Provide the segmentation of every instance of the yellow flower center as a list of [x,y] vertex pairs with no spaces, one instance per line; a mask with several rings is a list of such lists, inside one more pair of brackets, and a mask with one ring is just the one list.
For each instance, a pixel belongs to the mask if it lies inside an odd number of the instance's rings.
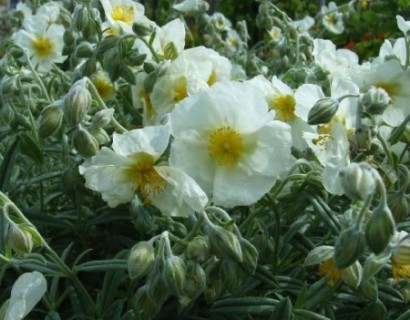
[[154,158],[150,155],[146,153],[138,153],[135,157],[136,163],[126,169],[126,174],[128,181],[134,184],[141,194],[143,199],[147,202],[149,202],[151,197],[161,192],[165,189],[166,185],[166,180],[159,175],[154,166]]
[[392,84],[382,83],[377,83],[376,82],[375,87],[384,89],[390,98],[393,100],[395,96],[397,91],[397,87]]
[[392,272],[393,278],[397,281],[401,280],[399,279],[404,279],[408,281],[410,281],[410,264],[399,264],[393,257],[391,258],[392,264]]
[[342,279],[342,274],[340,270],[336,267],[335,262],[333,258],[332,258],[325,260],[319,267],[318,273],[322,276],[328,276],[327,286],[332,286],[338,281]]
[[102,99],[107,100],[113,97],[114,93],[114,87],[111,81],[104,75],[100,73],[97,73],[92,79],[92,81]]
[[333,14],[329,14],[327,15],[326,15],[325,19],[328,24],[331,25],[335,25],[336,23],[335,18],[334,20],[334,16]]
[[289,122],[295,118],[295,114],[294,114],[296,102],[293,96],[289,95],[276,95],[272,100],[270,104],[270,109],[271,109],[275,110],[277,119],[285,122]]
[[319,133],[319,137],[312,139],[312,143],[316,145],[318,144],[320,145],[324,145],[328,143],[331,138],[332,138],[331,133],[333,126],[333,124],[331,123],[326,123],[328,124],[324,124],[318,125],[317,130],[318,135]]
[[208,85],[211,86],[216,82],[216,73],[213,71],[212,71],[207,82]]
[[49,57],[52,52],[53,48],[53,44],[51,43],[50,39],[43,37],[38,37],[40,38],[36,38],[33,43],[33,48],[37,56],[41,58],[45,58]]
[[186,80],[183,76],[178,82],[177,80],[176,85],[174,89],[174,101],[177,102],[181,101],[182,100],[188,96],[187,87],[186,88],[187,82]]
[[244,149],[243,141],[241,135],[230,127],[222,127],[213,131],[210,136],[208,146],[208,151],[211,158],[216,160],[219,165],[232,165],[236,164],[243,153]]
[[134,22],[134,9],[132,6],[116,5],[113,9],[112,14],[112,18],[117,21],[122,21],[127,24],[130,25]]

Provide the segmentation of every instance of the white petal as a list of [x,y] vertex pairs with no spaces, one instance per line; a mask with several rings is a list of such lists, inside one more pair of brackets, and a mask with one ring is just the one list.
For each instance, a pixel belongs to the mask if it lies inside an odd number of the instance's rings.
[[170,134],[170,130],[168,126],[151,126],[140,129],[136,129],[120,134],[114,133],[112,146],[115,152],[121,155],[127,156],[128,155],[139,152],[144,152],[154,156],[157,159],[165,150],[167,148]]

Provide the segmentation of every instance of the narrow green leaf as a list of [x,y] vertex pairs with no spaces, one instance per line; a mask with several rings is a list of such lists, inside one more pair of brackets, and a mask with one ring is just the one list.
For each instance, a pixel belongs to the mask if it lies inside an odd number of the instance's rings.
[[26,133],[25,132],[19,134],[19,146],[21,153],[26,155],[28,156],[34,161],[39,164],[43,164],[43,156],[38,144]]
[[12,171],[12,169],[17,152],[18,138],[14,138],[16,139],[8,146],[8,148],[3,157],[3,160],[0,166],[0,191],[5,192],[7,192],[9,184]]
[[327,317],[316,313],[308,310],[301,309],[298,309],[294,310],[295,314],[301,318],[298,319],[315,320],[331,320],[331,319]]
[[286,298],[282,299],[279,301],[270,317],[270,320],[274,320],[278,319],[285,320],[290,320],[292,316],[292,305],[290,300],[287,296]]

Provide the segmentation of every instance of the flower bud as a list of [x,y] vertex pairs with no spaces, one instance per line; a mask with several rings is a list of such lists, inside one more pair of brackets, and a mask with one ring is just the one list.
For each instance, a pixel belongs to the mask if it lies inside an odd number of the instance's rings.
[[184,260],[177,256],[173,255],[166,258],[165,261],[164,268],[162,274],[164,281],[170,291],[178,296],[181,296],[183,292],[183,288],[185,283],[186,273],[186,265]]
[[226,290],[229,292],[233,290],[238,286],[240,279],[240,275],[241,273],[237,263],[232,260],[228,259],[223,259],[220,264],[219,268],[215,269],[218,271],[217,277],[218,276],[221,278],[224,290]]
[[192,261],[188,261],[187,266],[186,277],[183,290],[184,294],[191,300],[197,297],[205,290],[206,284],[206,276],[205,272],[199,263]]
[[73,21],[75,28],[79,31],[80,31],[84,30],[89,23],[89,15],[87,11],[84,7],[81,8],[77,7],[74,12],[73,15]]
[[63,38],[65,45],[70,48],[74,46],[75,45],[76,37],[74,30],[71,28],[67,28],[64,33]]
[[153,31],[153,28],[149,25],[145,23],[140,23],[137,22],[133,23],[132,29],[135,34],[141,37],[145,37],[150,35]]
[[339,174],[341,179],[341,183],[346,195],[353,200],[362,199],[362,200],[366,198],[370,195],[374,193],[376,186],[376,182],[374,174],[373,169],[369,164],[365,163],[353,163],[346,167],[342,169]]
[[389,96],[386,91],[382,88],[375,87],[371,87],[368,92],[361,96],[360,102],[364,107],[366,112],[373,114],[382,114],[389,105],[391,101]]
[[87,158],[91,157],[95,155],[99,149],[99,145],[97,139],[93,136],[85,129],[81,126],[79,126],[76,130],[73,135],[73,143],[74,147],[83,157]]
[[63,119],[64,113],[60,105],[54,104],[49,106],[42,110],[39,120],[38,132],[41,139],[43,139],[51,135],[57,131],[60,127]]
[[111,139],[105,130],[99,127],[91,126],[89,129],[89,133],[96,139],[98,144],[101,145],[110,142]]
[[243,258],[242,266],[243,266],[245,270],[251,274],[255,272],[258,260],[258,252],[254,245],[249,241],[242,237],[239,241],[241,246]]
[[378,289],[376,281],[372,278],[368,280],[370,281],[362,281],[362,282],[359,287],[359,291],[365,298],[370,300],[371,301],[376,301],[378,298]]
[[409,196],[405,193],[402,191],[393,191],[388,194],[388,205],[391,210],[396,223],[398,223],[402,221],[404,221],[408,214],[409,210]]
[[354,288],[358,287],[362,279],[363,273],[363,269],[361,265],[357,260],[356,262],[351,265],[347,268],[342,270],[342,280],[348,285]]
[[82,83],[82,79],[73,86],[63,100],[64,111],[67,119],[70,125],[74,126],[80,123],[84,118],[88,111],[90,107],[92,102],[92,98],[90,93],[85,87]]
[[128,272],[131,279],[138,279],[148,274],[152,268],[154,263],[155,255],[154,248],[151,242],[141,241],[134,246],[131,250],[128,260]]
[[148,284],[139,288],[135,295],[135,299],[136,309],[143,315],[144,319],[151,319],[155,317],[155,316],[160,310],[161,305],[159,305],[157,301],[152,299],[151,298],[148,293]]
[[33,248],[34,243],[33,238],[30,232],[21,228],[17,224],[12,224],[9,228],[7,234],[7,243],[9,247],[19,255],[23,255],[31,252]]
[[324,124],[330,122],[336,113],[338,109],[339,105],[339,101],[329,98],[324,98],[317,101],[308,114],[308,124],[313,125]]
[[75,51],[75,56],[79,58],[86,58],[91,56],[94,50],[94,48],[92,44],[88,42],[84,41],[77,46],[77,47]]
[[336,240],[334,256],[336,267],[339,269],[343,269],[348,267],[352,264],[363,254],[365,243],[363,232],[359,228],[355,227],[351,227],[342,232],[337,240]]
[[232,232],[220,226],[216,225],[210,225],[206,228],[206,232],[208,236],[211,248],[215,251],[216,255],[221,258],[227,258],[231,259],[235,261],[242,262],[243,258],[242,249],[239,241],[237,236]]
[[380,254],[388,245],[392,236],[395,232],[395,223],[393,217],[389,208],[385,204],[384,206],[376,208],[373,213],[366,225],[365,234],[366,240],[369,247],[376,255]]
[[206,238],[202,236],[198,236],[189,242],[186,249],[186,254],[188,258],[196,262],[201,263],[205,261],[209,256],[209,244]]
[[396,264],[401,265],[410,265],[410,240],[409,236],[406,232],[405,235],[400,241],[396,248],[393,250],[391,258]]

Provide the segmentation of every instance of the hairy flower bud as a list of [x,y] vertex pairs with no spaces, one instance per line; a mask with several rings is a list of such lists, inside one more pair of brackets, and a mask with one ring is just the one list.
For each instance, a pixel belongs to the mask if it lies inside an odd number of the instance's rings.
[[87,158],[91,157],[95,155],[99,149],[99,145],[97,139],[81,126],[79,126],[76,130],[73,135],[73,144],[75,148],[80,154],[86,158]]
[[7,243],[9,247],[19,255],[23,255],[31,252],[33,248],[34,243],[33,238],[30,232],[21,228],[17,224],[12,224],[9,228],[7,234]]
[[139,288],[134,297],[136,306],[137,306],[137,310],[147,319],[152,319],[160,310],[161,304],[158,304],[157,300],[152,299],[150,296],[148,291],[148,289],[149,291],[148,284]]
[[94,50],[94,46],[90,43],[85,41],[83,41],[76,47],[75,52],[75,56],[79,58],[87,58],[91,56]]
[[308,114],[308,124],[313,125],[323,124],[330,122],[336,113],[338,109],[339,105],[339,101],[329,98],[324,98],[317,101]]
[[241,246],[243,256],[243,260],[242,265],[246,271],[252,274],[255,272],[258,260],[258,252],[254,245],[249,241],[242,237],[239,241]]
[[151,242],[141,241],[134,246],[131,250],[128,260],[128,272],[131,279],[138,279],[148,274],[152,268],[154,263],[155,255],[154,248]]
[[393,217],[389,208],[385,204],[384,206],[376,208],[373,213],[366,225],[365,233],[366,241],[371,251],[377,255],[381,253],[388,245],[392,237],[395,232],[395,223]]
[[49,106],[42,110],[39,120],[38,132],[41,139],[43,139],[51,135],[57,131],[60,127],[62,123],[63,119],[64,113],[59,104],[54,104]]
[[365,163],[353,163],[348,166],[340,171],[341,183],[346,195],[353,200],[362,199],[362,200],[374,193],[376,186],[376,182],[374,174],[373,169],[369,164]]
[[216,225],[210,225],[206,228],[206,232],[208,236],[211,247],[215,252],[218,257],[231,259],[235,261],[242,262],[243,258],[242,249],[238,237],[232,232],[220,226]]
[[373,114],[382,114],[389,105],[391,101],[389,96],[386,91],[382,88],[375,87],[371,87],[368,92],[361,96],[360,102],[364,107],[366,112]]
[[89,129],[89,133],[96,139],[99,145],[101,145],[110,142],[110,137],[105,130],[99,127],[91,126]]
[[73,126],[78,125],[84,118],[88,111],[90,107],[92,102],[92,98],[90,93],[83,84],[82,79],[74,85],[73,86],[63,100],[63,104],[65,115],[70,125]]
[[63,38],[65,45],[70,48],[74,47],[76,39],[77,38],[73,29],[71,28],[67,28],[64,33]]
[[351,227],[342,232],[338,239],[336,240],[334,256],[336,267],[339,269],[343,269],[348,267],[354,263],[363,253],[365,244],[364,236],[362,231],[356,227]]
[[409,209],[409,202],[410,200],[408,194],[402,191],[393,191],[388,194],[388,204],[391,209],[394,218],[396,222],[397,223],[398,223],[405,220],[405,219],[408,215]]
[[89,14],[85,8],[83,7],[78,7],[74,10],[73,17],[73,23],[75,27],[78,31],[82,31],[89,23]]
[[184,294],[191,300],[197,297],[205,290],[206,284],[206,275],[204,270],[199,263],[189,260],[187,266],[186,277],[183,290]]
[[182,295],[185,282],[186,274],[186,265],[184,260],[178,256],[172,255],[172,256],[165,258],[164,268],[162,274],[165,283],[170,291],[178,296]]
[[186,249],[186,254],[188,258],[196,262],[201,263],[205,261],[208,258],[209,254],[209,244],[207,238],[206,238],[202,236],[198,236],[189,242]]

